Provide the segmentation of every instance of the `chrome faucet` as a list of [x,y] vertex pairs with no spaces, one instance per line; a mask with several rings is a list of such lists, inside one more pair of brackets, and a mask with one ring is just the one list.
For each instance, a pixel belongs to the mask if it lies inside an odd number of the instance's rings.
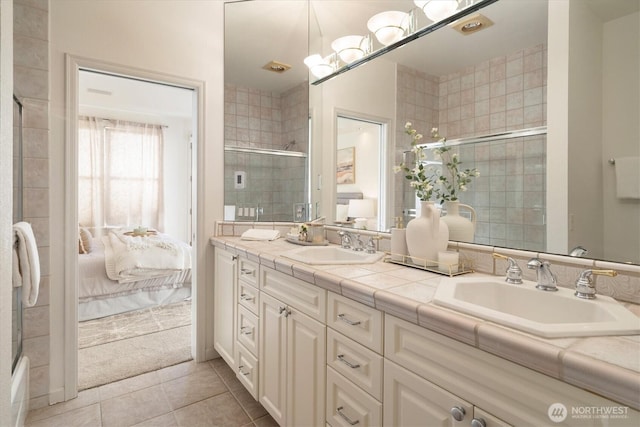
[[510,284],[523,284],[522,277],[522,271],[515,260],[512,258],[501,254],[493,253],[493,257],[496,258],[504,259],[508,262],[508,266],[506,270],[506,276],[505,281]]
[[345,249],[351,249],[355,251],[364,251],[364,244],[361,239],[359,234],[352,233],[345,231],[339,231],[338,234],[341,238],[341,247]]
[[580,298],[587,299],[592,299],[596,298],[596,289],[593,283],[592,275],[605,275],[611,277],[615,277],[618,273],[614,270],[599,270],[587,269],[582,272],[576,282],[575,295]]
[[345,249],[350,249],[352,244],[352,241],[353,237],[351,233],[344,231],[339,231],[338,234],[341,238],[341,247]]
[[366,248],[365,248],[367,253],[372,254],[376,253],[376,245],[373,240],[380,240],[381,238],[380,236],[374,237],[376,236],[370,236],[366,244]]
[[557,279],[555,274],[551,271],[549,262],[545,260],[541,260],[540,258],[532,258],[527,264],[528,269],[536,269],[537,275],[537,279],[538,283],[536,286],[536,288],[546,291],[557,291]]

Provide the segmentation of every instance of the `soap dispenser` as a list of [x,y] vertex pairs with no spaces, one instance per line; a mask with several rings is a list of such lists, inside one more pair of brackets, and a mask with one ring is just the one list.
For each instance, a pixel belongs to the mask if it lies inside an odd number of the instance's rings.
[[394,217],[395,226],[391,230],[391,259],[394,261],[404,262],[405,258],[408,253],[407,245],[406,240],[406,229],[404,228],[403,219],[402,217]]

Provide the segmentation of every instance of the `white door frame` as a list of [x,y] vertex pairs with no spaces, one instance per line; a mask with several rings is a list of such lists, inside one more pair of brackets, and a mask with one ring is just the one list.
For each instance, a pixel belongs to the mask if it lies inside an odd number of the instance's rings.
[[204,229],[202,217],[204,196],[202,181],[204,169],[204,146],[202,139],[204,132],[204,82],[124,66],[67,54],[65,76],[66,83],[65,100],[66,109],[65,132],[65,192],[64,207],[65,211],[64,256],[64,313],[52,313],[52,317],[59,314],[64,320],[64,401],[77,397],[78,371],[78,335],[77,331],[78,315],[78,260],[77,256],[78,198],[77,120],[78,114],[78,86],[80,69],[98,70],[103,72],[155,82],[169,84],[194,90],[196,97],[197,114],[192,154],[192,199],[192,277],[192,356],[196,362],[205,361],[205,298],[198,298],[198,284],[205,284],[204,268],[199,268],[197,252],[199,237],[203,235]]

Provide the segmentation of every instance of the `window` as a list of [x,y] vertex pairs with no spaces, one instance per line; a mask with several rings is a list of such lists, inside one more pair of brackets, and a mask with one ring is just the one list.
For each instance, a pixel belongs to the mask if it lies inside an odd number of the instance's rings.
[[161,229],[163,220],[162,197],[162,156],[163,136],[162,127],[156,125],[82,117],[79,121],[78,158],[78,181],[79,219],[81,225],[93,227],[106,227],[142,225]]

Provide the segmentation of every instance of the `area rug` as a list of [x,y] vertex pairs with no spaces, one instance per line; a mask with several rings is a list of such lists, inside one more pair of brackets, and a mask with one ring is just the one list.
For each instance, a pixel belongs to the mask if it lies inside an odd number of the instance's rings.
[[88,389],[183,362],[191,359],[190,302],[183,302],[162,307],[157,307],[79,323],[78,384],[79,390]]

